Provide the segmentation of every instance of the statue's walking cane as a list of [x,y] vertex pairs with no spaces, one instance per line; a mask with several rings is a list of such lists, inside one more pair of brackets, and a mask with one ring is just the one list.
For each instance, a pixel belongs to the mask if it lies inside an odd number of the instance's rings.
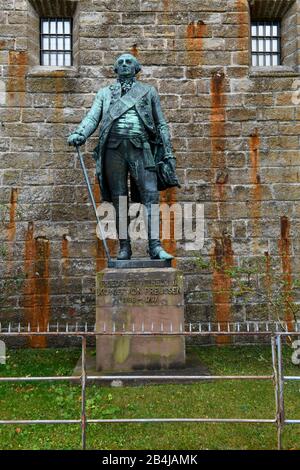
[[108,262],[110,263],[111,262],[111,258],[110,254],[106,240],[105,235],[103,231],[102,225],[97,212],[96,202],[95,201],[91,186],[87,172],[83,158],[78,145],[76,145],[76,147],[79,159],[86,183],[88,190],[89,196],[93,207],[97,222],[100,232],[104,247]]

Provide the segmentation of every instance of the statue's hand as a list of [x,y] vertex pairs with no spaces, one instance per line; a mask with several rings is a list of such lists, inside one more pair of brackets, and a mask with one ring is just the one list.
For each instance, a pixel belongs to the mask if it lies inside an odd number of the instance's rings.
[[176,174],[176,158],[173,154],[169,153],[171,154],[166,154],[163,160],[162,164],[163,164],[163,162],[167,164],[163,165],[164,166],[164,170],[163,170],[169,182],[172,186],[176,186],[180,188],[181,186],[179,182],[178,178]]
[[68,144],[70,145],[74,145],[74,146],[78,145],[79,146],[84,144],[86,140],[84,136],[80,134],[75,132],[70,135],[68,139]]
[[165,154],[164,160],[169,162],[170,166],[171,166],[173,171],[175,172],[176,170],[176,159],[174,155],[172,154],[167,154],[166,156]]

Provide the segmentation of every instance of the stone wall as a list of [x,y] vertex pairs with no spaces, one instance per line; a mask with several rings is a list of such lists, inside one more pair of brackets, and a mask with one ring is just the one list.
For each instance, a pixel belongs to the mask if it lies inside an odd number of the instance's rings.
[[[0,152],[0,203],[8,221],[1,225],[0,239],[6,247],[0,264],[2,277],[11,278],[25,275],[23,282],[1,306],[1,318],[22,321],[93,321],[95,313],[95,271],[105,267],[103,249],[95,234],[95,225],[81,171],[74,150],[66,144],[67,135],[83,117],[93,100],[96,91],[113,80],[112,64],[119,53],[130,50],[144,64],[140,79],[157,87],[172,134],[182,188],[162,194],[162,200],[169,202],[179,201],[202,202],[205,207],[205,245],[201,252],[186,252],[181,243],[166,242],[165,246],[177,255],[177,267],[185,272],[186,311],[188,321],[264,319],[273,312],[259,305],[259,299],[243,302],[232,302],[230,292],[233,282],[227,270],[255,257],[265,258],[265,270],[274,262],[286,282],[287,290],[292,288],[293,279],[299,275],[300,188],[299,183],[299,89],[300,1],[296,1],[286,13],[283,22],[288,40],[285,50],[287,66],[257,71],[249,68],[250,9],[247,0],[122,0],[79,0],[74,16],[76,54],[74,67],[50,69],[38,66],[34,37],[38,26],[39,5],[48,10],[61,3],[74,10],[72,2],[39,2],[20,0],[0,0],[0,117],[1,125]],[[91,178],[94,184],[94,164],[89,154],[96,141],[95,135],[84,148]],[[99,189],[94,185],[95,197],[100,201]],[[204,266],[208,259],[214,261],[208,269]],[[205,263],[194,262],[199,255]]]

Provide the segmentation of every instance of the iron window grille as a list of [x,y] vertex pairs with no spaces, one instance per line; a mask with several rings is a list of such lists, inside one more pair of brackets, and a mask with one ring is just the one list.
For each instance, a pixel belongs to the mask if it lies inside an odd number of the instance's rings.
[[73,66],[72,51],[72,18],[41,18],[40,23],[40,61],[41,65],[50,66]]
[[262,66],[266,67],[279,66],[281,63],[281,40],[280,21],[251,21],[251,34],[252,66]]

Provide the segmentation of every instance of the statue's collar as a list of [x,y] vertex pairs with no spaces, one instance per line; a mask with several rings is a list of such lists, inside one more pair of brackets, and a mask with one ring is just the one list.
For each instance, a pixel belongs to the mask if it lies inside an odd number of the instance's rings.
[[136,82],[136,78],[134,77],[126,78],[118,77],[117,80],[121,85],[125,83],[132,86],[134,82],[135,83]]
[[[135,79],[134,80],[130,90],[121,98],[123,98],[128,94],[138,95],[143,92],[145,92],[144,88],[145,88],[143,84],[139,81]],[[120,98],[121,96],[121,84],[119,80],[116,80],[110,87],[110,89],[114,98]]]
[[110,86],[110,87],[112,91],[116,91],[121,92],[122,86],[122,82],[127,83],[129,83],[131,80],[132,82],[130,89],[136,85],[138,83],[136,79],[125,81],[127,80],[122,81],[118,79]]

